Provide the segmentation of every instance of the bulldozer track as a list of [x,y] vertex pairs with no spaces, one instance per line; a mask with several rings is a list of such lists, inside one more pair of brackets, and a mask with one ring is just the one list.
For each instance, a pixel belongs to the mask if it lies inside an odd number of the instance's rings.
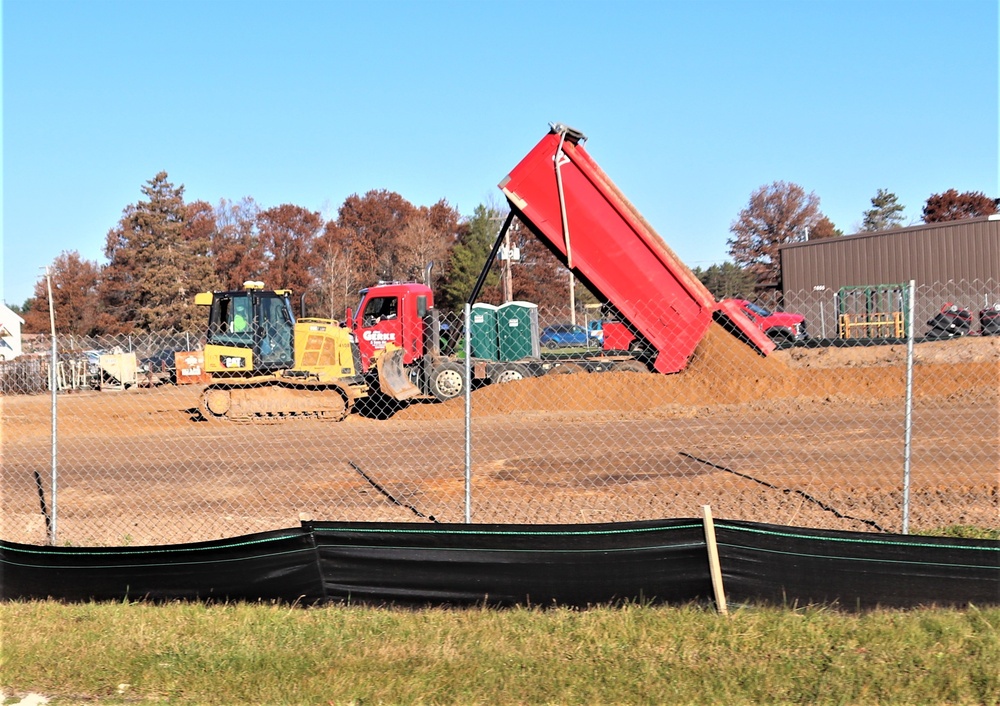
[[199,410],[203,418],[210,421],[221,420],[244,424],[277,424],[296,419],[308,419],[338,422],[346,418],[352,409],[356,395],[351,388],[344,389],[340,384],[289,382],[277,379],[272,381],[247,383],[229,382],[212,384],[205,388],[200,399]]

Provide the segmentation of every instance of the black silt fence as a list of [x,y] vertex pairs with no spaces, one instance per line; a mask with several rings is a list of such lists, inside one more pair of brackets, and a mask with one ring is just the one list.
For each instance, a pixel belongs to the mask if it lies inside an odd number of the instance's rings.
[[[207,542],[156,547],[50,547],[0,542],[0,595],[3,599],[114,600],[272,600],[308,604],[335,601],[381,605],[589,606],[624,602],[663,603],[709,602],[714,598],[702,520],[670,520],[588,525],[506,525],[309,522],[295,528]],[[725,588],[730,604],[833,605],[847,610],[1000,604],[1000,542],[806,529],[756,523],[716,520],[715,528]]]

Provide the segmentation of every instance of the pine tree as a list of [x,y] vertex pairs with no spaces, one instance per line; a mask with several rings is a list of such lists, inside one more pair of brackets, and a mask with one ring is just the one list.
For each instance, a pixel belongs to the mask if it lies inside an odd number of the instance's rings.
[[[468,221],[466,231],[460,236],[459,241],[452,250],[449,265],[449,277],[442,287],[442,306],[457,311],[461,309],[473,289],[479,275],[487,260],[502,222],[502,214],[496,210],[481,204],[476,207],[474,214]],[[487,287],[496,287],[499,280],[498,273],[492,269],[486,280]]]
[[871,200],[872,208],[864,212],[861,232],[878,232],[900,227],[903,221],[904,206],[898,202],[897,196],[885,189],[880,188]]
[[203,315],[194,307],[193,298],[197,291],[214,288],[216,284],[212,264],[209,258],[210,239],[202,227],[194,227],[183,198],[184,186],[176,187],[169,181],[166,172],[160,172],[141,189],[148,199],[126,207],[117,226],[108,232],[105,249],[108,262],[102,273],[100,292],[102,307],[101,327],[110,332],[125,332],[135,329],[150,331],[198,331],[202,326]]
[[736,298],[749,299],[754,293],[756,279],[752,272],[728,261],[720,265],[716,264],[712,265],[706,270],[696,269],[694,273],[716,299]]

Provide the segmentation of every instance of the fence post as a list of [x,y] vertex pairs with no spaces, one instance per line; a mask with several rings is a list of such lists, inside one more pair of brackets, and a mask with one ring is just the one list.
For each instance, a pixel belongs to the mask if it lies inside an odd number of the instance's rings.
[[914,339],[915,281],[911,279],[908,286],[909,292],[907,311],[907,347],[906,382],[904,425],[904,469],[902,515],[902,534],[908,534],[909,530],[911,468],[912,414],[913,399]]
[[471,303],[466,302],[464,308],[464,320],[463,324],[464,332],[465,375],[464,394],[464,405],[465,443],[464,452],[465,480],[464,519],[466,524],[471,523],[471,430],[471,323]]
[[54,307],[52,294],[50,269],[46,268],[45,273],[47,285],[51,339],[51,361],[49,373],[51,396],[51,516],[49,539],[50,544],[55,546],[57,538],[57,506],[58,451],[57,412],[58,375],[57,366],[57,344],[54,314]]
[[723,615],[728,615],[728,611],[717,544],[713,518],[710,505],[703,505],[703,524],[709,561],[711,582],[718,612]]

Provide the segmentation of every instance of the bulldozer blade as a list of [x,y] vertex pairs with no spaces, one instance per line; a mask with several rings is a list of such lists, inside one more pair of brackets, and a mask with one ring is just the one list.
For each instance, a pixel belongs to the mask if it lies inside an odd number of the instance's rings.
[[407,400],[421,395],[420,389],[409,380],[403,361],[405,351],[401,349],[396,349],[379,356],[377,363],[378,378],[380,390],[385,394],[396,400]]

